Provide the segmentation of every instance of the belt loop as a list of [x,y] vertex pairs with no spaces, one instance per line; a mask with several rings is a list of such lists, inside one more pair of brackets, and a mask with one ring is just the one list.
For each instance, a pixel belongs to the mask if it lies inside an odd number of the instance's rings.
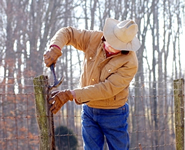
[[126,110],[125,106],[125,104],[122,108],[123,114],[125,111]]

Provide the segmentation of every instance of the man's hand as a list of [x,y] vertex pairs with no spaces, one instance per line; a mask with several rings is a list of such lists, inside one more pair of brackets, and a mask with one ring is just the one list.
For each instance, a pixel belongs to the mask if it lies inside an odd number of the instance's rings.
[[56,114],[64,104],[70,100],[71,101],[73,100],[73,96],[70,90],[65,90],[63,91],[55,91],[52,93],[51,94],[52,97],[50,98],[49,103],[53,105],[51,106],[50,111],[54,114]]
[[55,64],[57,60],[62,54],[60,50],[56,47],[49,47],[51,48],[47,51],[46,52],[44,55],[44,61],[47,67],[50,67],[52,65],[50,64]]

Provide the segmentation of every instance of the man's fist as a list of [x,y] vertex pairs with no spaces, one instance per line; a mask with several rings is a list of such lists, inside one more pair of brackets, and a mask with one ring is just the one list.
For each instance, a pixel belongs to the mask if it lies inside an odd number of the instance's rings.
[[55,64],[58,58],[62,55],[61,51],[57,48],[56,47],[52,47],[47,51],[46,52],[44,55],[44,61],[47,67],[50,67],[52,65],[50,64]]
[[73,96],[70,90],[65,90],[63,91],[53,91],[55,92],[51,93],[51,97],[49,101],[50,105],[51,103],[52,105],[50,109],[51,112],[55,114],[57,113],[64,104],[70,100],[71,101],[73,101]]

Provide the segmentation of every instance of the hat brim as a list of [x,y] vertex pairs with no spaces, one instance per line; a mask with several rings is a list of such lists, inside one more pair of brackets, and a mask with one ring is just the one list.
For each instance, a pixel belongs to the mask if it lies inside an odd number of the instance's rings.
[[106,22],[103,29],[103,34],[106,40],[114,49],[121,50],[136,51],[140,48],[141,45],[139,39],[136,37],[134,37],[132,41],[128,43],[125,43],[121,41],[115,36],[114,32],[114,28],[120,21],[110,18],[109,17],[106,21]]

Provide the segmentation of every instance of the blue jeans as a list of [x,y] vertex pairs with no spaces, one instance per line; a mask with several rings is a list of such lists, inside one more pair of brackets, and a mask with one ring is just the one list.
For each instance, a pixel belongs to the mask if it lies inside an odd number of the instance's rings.
[[129,135],[127,130],[128,126],[127,120],[129,113],[129,107],[127,103],[125,105],[117,109],[99,109],[88,107],[85,103],[82,107],[82,134],[84,145],[84,150],[103,150],[104,140],[104,136],[105,136],[109,149],[110,150],[128,150],[129,148]]

